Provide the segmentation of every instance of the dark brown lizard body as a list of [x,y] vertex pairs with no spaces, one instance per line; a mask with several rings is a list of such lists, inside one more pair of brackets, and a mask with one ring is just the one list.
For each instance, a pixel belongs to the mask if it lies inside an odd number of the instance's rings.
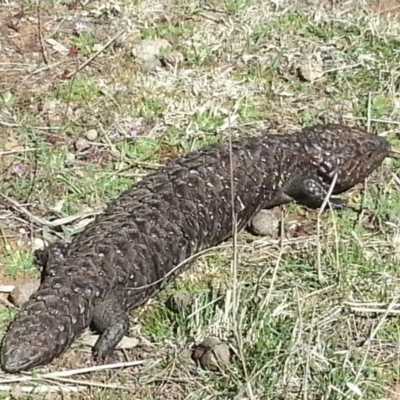
[[[320,206],[336,173],[338,177],[333,194],[342,193],[361,181],[380,165],[389,152],[389,146],[386,140],[357,129],[336,125],[319,125],[288,135],[267,135],[233,142],[231,156],[227,145],[214,145],[201,151],[188,154],[151,174],[110,203],[106,210],[73,239],[70,245],[48,260],[41,286],[23,306],[4,337],[1,352],[1,367],[8,372],[17,372],[50,362],[66,350],[77,336],[92,323],[102,334],[95,346],[95,353],[99,359],[107,359],[128,329],[128,310],[143,304],[156,294],[182,270],[178,265],[201,250],[214,246],[231,237],[233,230],[233,210],[239,232],[260,209],[294,201],[312,207]],[[343,200],[331,198],[333,207],[341,208],[346,204]],[[231,175],[234,183],[234,196],[232,200]]]

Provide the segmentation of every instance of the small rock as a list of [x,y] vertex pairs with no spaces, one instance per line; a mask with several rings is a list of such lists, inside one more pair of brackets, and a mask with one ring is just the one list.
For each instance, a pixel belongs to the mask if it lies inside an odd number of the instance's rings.
[[97,139],[98,135],[97,131],[95,129],[91,129],[86,132],[85,136],[88,141],[93,141]]
[[230,352],[228,347],[226,344],[215,338],[207,338],[197,346],[194,351],[192,356],[194,360],[199,362],[202,368],[212,371],[219,371],[229,364],[230,356]]
[[44,248],[45,246],[45,242],[40,238],[35,238],[32,243],[32,246],[34,250],[40,250]]
[[50,206],[49,209],[57,213],[61,213],[65,203],[65,201],[66,200],[62,199],[58,201],[53,205],[55,206]]
[[89,148],[90,146],[89,142],[86,139],[82,138],[78,138],[75,142],[75,149],[79,152],[83,151]]
[[162,66],[160,60],[157,58],[160,56],[163,49],[167,50],[172,46],[167,40],[163,39],[145,39],[132,45],[131,51],[131,55],[136,58],[142,61],[144,69],[148,71],[152,71]]
[[193,363],[192,352],[190,348],[189,347],[185,347],[180,351],[179,356],[182,358],[180,359],[184,359],[192,363]]
[[276,236],[278,233],[279,221],[275,214],[272,210],[263,209],[258,212],[253,218],[250,222],[249,227],[250,232],[258,236]]
[[153,71],[157,69],[157,68],[161,68],[162,65],[159,59],[154,57],[153,57],[145,60],[144,59],[143,68],[147,71]]
[[[124,336],[120,342],[118,344],[115,349],[131,349],[139,346],[140,342],[137,338]],[[84,337],[80,339],[81,343],[87,346],[94,347],[94,346],[97,341],[99,337],[99,335],[95,335],[91,334],[89,335]]]
[[319,62],[315,60],[308,59],[304,59],[298,64],[297,69],[299,76],[306,81],[307,81],[311,82],[316,80],[323,76],[324,72],[322,63]]
[[164,56],[163,59],[166,64],[174,68],[177,66],[181,66],[183,63],[185,59],[184,55],[181,52],[177,51],[172,51]]
[[99,51],[103,50],[104,46],[102,44],[98,43],[96,44],[94,44],[93,48],[93,52],[99,52]]
[[179,292],[170,296],[166,303],[166,306],[172,311],[176,313],[178,313],[183,310],[187,308],[190,304],[192,300],[191,296],[185,293],[179,293]]
[[145,60],[156,57],[160,54],[162,49],[167,49],[171,47],[171,44],[167,40],[163,39],[145,39],[140,42],[133,45],[131,51],[131,55],[142,60]]
[[15,286],[14,290],[10,293],[10,301],[15,305],[19,307],[26,302],[33,293],[37,291],[40,285],[40,278],[33,278],[35,279],[30,279],[16,286]]
[[69,151],[66,155],[66,158],[65,159],[67,164],[69,163],[73,163],[75,160],[75,154],[74,154],[70,152]]

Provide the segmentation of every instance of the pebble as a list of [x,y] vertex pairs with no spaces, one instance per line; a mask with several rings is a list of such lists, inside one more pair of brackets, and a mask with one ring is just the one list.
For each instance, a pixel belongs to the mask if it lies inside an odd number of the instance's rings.
[[322,63],[318,61],[309,59],[302,59],[297,68],[299,76],[304,80],[310,82],[314,81],[322,77],[324,73],[324,71]]
[[150,58],[153,58],[159,55],[162,49],[167,49],[171,47],[171,44],[167,40],[163,39],[145,39],[137,43],[132,46],[131,51],[132,56],[142,60],[146,60]]
[[74,156],[76,155],[70,152],[69,151],[66,155],[66,159],[65,157],[66,163],[72,163],[74,162],[76,157]]
[[278,233],[279,225],[279,221],[275,214],[272,210],[263,209],[258,212],[253,218],[250,222],[249,227],[250,232],[258,236],[276,236],[279,232]]
[[200,344],[196,346],[192,356],[194,360],[199,362],[202,368],[212,371],[219,371],[223,369],[223,367],[228,365],[230,360],[230,354],[229,347],[218,339],[214,338],[206,338]]
[[143,64],[143,68],[148,71],[153,71],[162,66],[159,57],[163,49],[168,49],[172,46],[167,40],[163,39],[145,39],[141,41],[134,43],[131,48],[131,55],[139,60],[141,60]]
[[[118,344],[115,349],[117,350],[120,349],[131,349],[139,346],[140,342],[137,338],[124,336],[120,342]],[[80,341],[83,344],[90,347],[94,347],[99,337],[99,335],[95,335],[91,334],[81,338]]]
[[78,138],[75,142],[75,149],[79,152],[83,151],[89,148],[90,147],[90,143],[84,138]]
[[143,61],[143,68],[147,71],[153,71],[162,66],[162,65],[159,59],[151,57]]
[[27,280],[22,283],[17,285],[9,295],[11,302],[18,307],[25,303],[33,293],[37,291],[40,285],[40,280],[41,279],[37,278]]
[[166,64],[172,66],[170,67],[180,66],[182,65],[185,59],[184,55],[181,52],[177,51],[172,51],[164,56],[164,60]]
[[45,246],[45,242],[40,238],[35,238],[32,243],[32,246],[34,250],[40,250],[44,248]]
[[93,48],[93,52],[98,52],[103,50],[104,48],[104,46],[102,44],[98,43],[96,44],[94,44]]
[[86,132],[85,136],[88,141],[93,141],[97,139],[98,135],[97,131],[95,129],[91,129]]
[[183,310],[187,308],[190,304],[192,300],[191,296],[185,293],[181,293],[177,292],[179,293],[175,293],[169,297],[166,303],[167,308],[176,313],[178,313]]

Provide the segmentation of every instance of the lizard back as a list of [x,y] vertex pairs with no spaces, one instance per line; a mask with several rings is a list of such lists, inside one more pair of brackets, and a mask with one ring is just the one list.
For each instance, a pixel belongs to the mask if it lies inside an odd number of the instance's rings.
[[338,177],[334,193],[341,193],[358,183],[372,172],[389,153],[387,140],[358,129],[335,125],[317,125],[292,134],[282,135],[267,135],[234,141],[231,150],[228,145],[216,144],[197,152],[192,152],[148,175],[109,204],[105,211],[72,240],[62,261],[48,265],[40,287],[23,306],[9,328],[2,342],[1,357],[2,368],[9,372],[16,372],[50,362],[66,350],[72,342],[91,323],[94,307],[112,292],[118,299],[127,310],[142,305],[157,293],[188,265],[176,267],[200,251],[219,244],[232,236],[234,214],[239,232],[261,208],[294,200],[283,190],[301,178],[311,176],[325,189],[329,186],[336,173]]

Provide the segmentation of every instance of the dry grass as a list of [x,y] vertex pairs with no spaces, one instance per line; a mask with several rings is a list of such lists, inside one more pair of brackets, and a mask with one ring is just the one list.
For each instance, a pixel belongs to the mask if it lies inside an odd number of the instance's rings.
[[[0,284],[13,284],[38,273],[32,265],[32,252],[39,239],[49,241],[70,236],[91,218],[58,222],[62,218],[99,209],[143,174],[181,153],[233,135],[252,135],[269,126],[280,132],[319,122],[341,122],[360,125],[387,136],[396,149],[400,122],[399,67],[400,1],[341,1],[331,6],[313,1],[214,0],[206,3],[194,0],[30,1],[3,1],[0,5],[0,145],[1,191],[15,202],[0,197]],[[366,191],[352,193],[357,208],[362,201],[366,211],[359,213],[352,210],[322,216],[320,236],[316,235],[317,214],[292,205],[283,209],[284,240],[256,238],[246,233],[239,235],[235,252],[230,242],[199,258],[196,265],[147,306],[134,313],[131,334],[141,345],[122,351],[125,363],[106,370],[69,371],[92,366],[89,348],[79,343],[49,366],[38,369],[41,379],[29,372],[13,380],[24,386],[10,387],[7,375],[0,376],[0,390],[12,389],[14,397],[44,398],[225,399],[353,399],[362,394],[364,399],[397,399],[399,374],[398,269],[399,184],[396,161],[392,161],[368,183]],[[221,373],[204,371],[189,359],[190,349],[207,335],[226,340],[232,351],[232,363]],[[156,71],[130,53],[142,39],[166,39],[172,47],[162,52],[163,61]],[[165,298],[177,291],[189,292],[195,299],[190,309],[174,314],[165,308]],[[0,317],[3,332],[15,311],[3,306]],[[171,53],[184,55],[183,64],[171,62]],[[41,393],[27,394],[39,380]],[[84,140],[94,128],[98,137],[90,141]],[[318,280],[318,267],[326,280]]]

